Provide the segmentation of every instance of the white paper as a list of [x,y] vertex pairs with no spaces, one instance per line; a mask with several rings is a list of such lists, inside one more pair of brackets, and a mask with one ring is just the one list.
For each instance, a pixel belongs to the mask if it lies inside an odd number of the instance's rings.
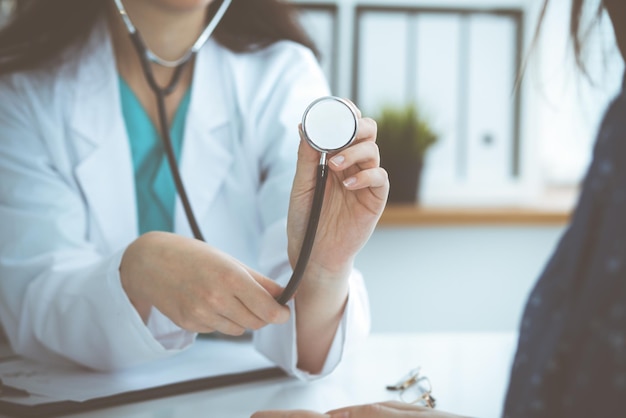
[[49,398],[47,402],[68,400],[80,402],[95,398],[104,397],[126,392],[150,388],[196,379],[238,373],[276,366],[255,350],[251,342],[234,341],[214,339],[199,339],[188,349],[172,357],[121,371],[109,373],[94,372],[78,367],[55,367],[44,365],[20,358],[0,363],[0,379],[8,386],[26,390],[30,393]]

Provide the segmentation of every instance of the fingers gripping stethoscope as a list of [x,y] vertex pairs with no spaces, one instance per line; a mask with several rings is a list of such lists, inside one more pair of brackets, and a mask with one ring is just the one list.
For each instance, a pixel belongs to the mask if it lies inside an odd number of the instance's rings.
[[[329,96],[318,99],[311,103],[305,111],[302,120],[302,130],[308,143],[321,154],[317,172],[317,181],[308,223],[300,253],[289,282],[277,300],[281,304],[285,304],[294,294],[302,278],[311,253],[319,221],[328,173],[327,157],[329,153],[336,152],[350,145],[356,136],[358,125],[358,115],[353,105],[349,102],[336,97]],[[205,241],[194,215],[180,175],[170,136],[170,131],[165,104],[165,97],[172,93],[180,80],[184,68],[207,41],[233,0],[223,0],[215,14],[189,51],[177,60],[166,60],[158,56],[148,48],[126,12],[121,0],[113,0],[127,29],[133,45],[139,56],[145,77],[156,98],[161,135],[171,173],[180,199],[195,239]],[[164,88],[156,82],[152,69],[151,63],[175,69],[168,84]]]
[[350,102],[336,97],[329,96],[320,98],[311,103],[305,111],[302,120],[302,131],[306,140],[312,147],[321,153],[320,160],[317,171],[316,185],[307,227],[298,259],[292,275],[287,285],[278,299],[279,303],[284,304],[293,296],[302,278],[312,250],[322,207],[328,173],[327,157],[329,153],[334,153],[349,146],[356,137],[358,126],[358,116],[354,107]]

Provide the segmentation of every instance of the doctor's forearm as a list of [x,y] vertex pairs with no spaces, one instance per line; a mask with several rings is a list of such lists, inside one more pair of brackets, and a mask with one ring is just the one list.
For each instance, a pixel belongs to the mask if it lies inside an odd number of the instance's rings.
[[313,266],[309,266],[295,298],[297,336],[298,358],[298,368],[313,374],[319,374],[323,367],[337,330],[343,316],[348,296],[350,269],[338,274],[331,274],[321,269],[317,269]]

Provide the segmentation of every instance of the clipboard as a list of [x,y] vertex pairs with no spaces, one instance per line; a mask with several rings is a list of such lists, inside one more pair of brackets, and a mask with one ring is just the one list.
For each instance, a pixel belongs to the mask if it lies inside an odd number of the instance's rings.
[[68,414],[82,412],[125,404],[155,399],[239,384],[286,377],[285,371],[276,367],[235,374],[218,376],[188,381],[147,389],[139,390],[106,397],[93,399],[84,402],[66,401],[46,403],[34,405],[25,405],[0,399],[0,414],[23,418],[32,418],[53,417]]
[[[13,384],[9,385],[11,393],[0,394],[0,415],[15,417],[50,417],[87,411],[143,401],[241,384],[273,379],[286,378],[287,374],[281,369],[276,367],[254,350],[250,342],[216,341],[197,340],[196,347],[191,347],[196,351],[195,356],[181,356],[179,360],[181,367],[194,368],[196,364],[184,363],[190,360],[197,362],[204,358],[196,354],[211,343],[218,343],[220,350],[235,347],[241,352],[241,344],[248,344],[250,354],[258,356],[247,363],[250,370],[241,370],[234,367],[232,372],[223,372],[223,366],[218,374],[209,373],[204,376],[181,380],[181,375],[177,376],[176,381],[149,387],[137,387],[132,390],[92,397],[84,400],[72,400],[60,399],[54,396],[43,395],[40,387],[39,393],[25,391],[24,387]],[[142,366],[141,370],[146,370],[152,366],[156,368],[164,366],[157,361],[151,365]],[[46,377],[50,382],[54,382],[54,371],[48,371]],[[103,382],[108,378],[119,377],[118,375],[100,374]],[[175,360],[168,360],[167,364],[177,364]],[[224,361],[225,354],[215,361]],[[88,376],[93,383],[94,373]],[[208,353],[206,359],[210,360],[212,354]],[[0,376],[2,376],[2,363],[0,363]],[[79,374],[76,379],[81,379]]]

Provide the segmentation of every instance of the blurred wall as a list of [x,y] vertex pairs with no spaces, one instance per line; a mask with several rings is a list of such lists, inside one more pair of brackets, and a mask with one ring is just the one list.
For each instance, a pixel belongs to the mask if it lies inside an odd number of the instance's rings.
[[[588,165],[597,126],[609,100],[619,91],[624,67],[607,16],[602,16],[600,24],[587,32],[585,56],[593,84],[579,72],[573,61],[568,33],[570,0],[550,2],[538,42],[531,48],[542,0],[291,0],[308,11],[304,22],[323,51],[322,64],[332,82],[334,94],[350,97],[356,94],[357,104],[370,116],[375,116],[378,107],[388,101],[416,100],[427,113],[441,139],[427,154],[423,185],[423,201],[430,204],[479,205],[524,204],[542,199],[547,187],[577,187]],[[582,24],[585,32],[593,17],[600,0],[588,1]],[[527,63],[522,84],[516,89],[515,81],[523,60]]]
[[13,2],[8,0],[0,0],[0,26],[1,26],[5,23],[10,12],[13,6]]
[[356,260],[356,266],[363,273],[369,291],[372,314],[372,332],[439,331],[516,331],[527,296],[565,229],[557,226],[457,227],[394,227],[379,226]]

